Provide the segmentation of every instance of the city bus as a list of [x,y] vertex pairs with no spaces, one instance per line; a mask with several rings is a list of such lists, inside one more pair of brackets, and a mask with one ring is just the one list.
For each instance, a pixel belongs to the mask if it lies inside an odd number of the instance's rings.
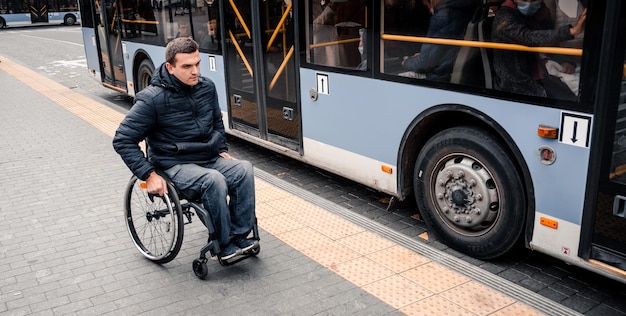
[[80,22],[80,14],[77,0],[0,0],[0,29],[12,26],[22,26],[36,24],[58,24],[73,25]]
[[[86,57],[90,74],[105,86],[133,97],[150,83],[154,69],[164,62],[165,45],[176,36],[191,36],[200,44],[201,72],[215,83],[227,133],[391,195],[392,202],[413,199],[430,232],[448,246],[480,259],[496,258],[519,245],[626,283],[626,79],[626,1],[543,0],[541,21],[544,32],[573,29],[583,12],[587,17],[576,35],[545,44],[521,44],[511,40],[498,40],[506,29],[496,21],[512,10],[510,0],[438,1],[448,7],[433,6],[437,1],[393,0],[284,0],[106,1],[80,1]],[[518,73],[501,72],[514,55],[533,65],[532,72],[523,73],[530,81],[516,82]],[[441,13],[457,14],[456,31],[441,35],[436,32],[444,23]],[[430,56],[431,68],[416,68],[420,58]],[[456,1],[471,7],[454,8]],[[510,79],[516,84],[503,84]]]

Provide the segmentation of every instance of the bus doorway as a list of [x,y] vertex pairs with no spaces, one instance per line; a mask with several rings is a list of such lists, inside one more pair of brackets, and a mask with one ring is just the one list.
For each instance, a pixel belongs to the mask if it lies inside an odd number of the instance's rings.
[[611,148],[610,169],[601,182],[596,209],[593,229],[591,253],[591,258],[626,271],[626,127],[624,123],[626,119],[626,80],[623,80],[617,114],[614,118],[615,134],[612,144],[606,144]]
[[31,20],[32,23],[48,23],[48,6],[47,8],[48,0],[31,0],[30,3],[29,8]]
[[610,87],[603,87],[607,91],[599,95],[606,95],[607,97],[599,102],[610,106],[600,108],[598,127],[601,136],[595,137],[606,140],[603,146],[600,173],[600,182],[592,229],[590,258],[614,268],[626,270],[626,65],[623,61],[626,54],[626,42],[623,37],[626,33],[626,6],[621,6],[621,10],[611,10],[619,13],[620,23],[615,23],[611,25],[620,25],[615,37],[616,43],[615,47],[616,57],[610,68],[614,73],[610,75],[614,84]]
[[231,128],[272,142],[296,151],[301,151],[301,123],[299,98],[296,45],[294,38],[297,28],[293,20],[294,10],[291,1],[277,0],[260,1],[248,0],[232,0],[225,7],[226,23],[225,27],[226,41],[225,61],[227,70],[227,79],[230,120]]
[[112,0],[104,0],[102,1],[95,1],[96,21],[96,29],[95,33],[100,59],[100,72],[102,76],[102,82],[104,86],[119,91],[123,93],[127,93],[126,76],[124,72],[123,49],[121,41],[121,19],[117,11],[116,2]]

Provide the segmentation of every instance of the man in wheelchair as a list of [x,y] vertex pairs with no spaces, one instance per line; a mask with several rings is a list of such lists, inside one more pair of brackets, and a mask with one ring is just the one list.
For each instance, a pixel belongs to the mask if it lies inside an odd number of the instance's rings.
[[[113,147],[134,175],[146,181],[148,193],[161,196],[167,193],[166,181],[156,170],[163,171],[186,198],[201,199],[203,206],[210,214],[221,251],[219,255],[221,259],[227,260],[254,248],[258,242],[247,237],[255,224],[255,203],[254,172],[251,162],[233,159],[228,153],[223,122],[214,83],[210,79],[200,76],[200,58],[197,43],[189,37],[174,39],[167,45],[165,55],[166,61],[155,72],[149,86],[137,94],[132,107],[118,128],[113,141]],[[144,139],[147,145],[147,155],[143,154],[139,144]]]

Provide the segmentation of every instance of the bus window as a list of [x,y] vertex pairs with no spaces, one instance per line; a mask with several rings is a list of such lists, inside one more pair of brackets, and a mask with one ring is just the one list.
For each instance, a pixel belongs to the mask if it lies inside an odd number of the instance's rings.
[[[493,51],[494,88],[503,91],[526,95],[545,97],[562,100],[577,101],[580,81],[580,57],[582,53],[580,47],[572,49],[563,48],[562,46],[576,44],[576,36],[580,42],[586,18],[586,11],[581,3],[576,0],[567,0],[540,2],[536,9],[525,11],[522,6],[511,0],[506,0],[500,7],[495,14],[492,27],[491,38],[493,42],[524,45],[534,49],[523,51],[506,46],[498,47]],[[568,23],[571,19],[575,20],[573,24]]]
[[160,44],[162,39],[158,30],[158,23],[156,20],[156,15],[151,5],[150,0],[123,0],[118,2],[121,7],[122,34],[125,39],[132,38],[150,43]]
[[430,39],[446,39],[459,40],[464,38],[466,28],[476,10],[480,4],[481,0],[466,0],[454,1],[448,0],[419,2],[398,0],[386,0],[382,9],[383,31],[384,35],[399,36],[403,38],[393,37],[386,41],[383,36],[382,46],[384,53],[384,60],[381,65],[381,72],[409,77],[449,82],[459,48],[453,40],[447,45],[438,44],[430,41]]
[[217,1],[207,1],[206,5],[202,4],[205,0],[199,0],[197,3],[199,9],[193,16],[195,35],[195,40],[199,43],[200,51],[212,53],[221,53],[221,46],[220,31],[218,27],[220,23],[219,16],[219,9]]
[[366,0],[327,0],[317,1],[309,1],[310,15],[308,18],[310,25],[311,35],[309,39],[309,51],[307,55],[307,61],[313,64],[336,67],[356,69],[362,61],[358,43],[362,41],[358,30],[368,28],[366,15],[367,15]]

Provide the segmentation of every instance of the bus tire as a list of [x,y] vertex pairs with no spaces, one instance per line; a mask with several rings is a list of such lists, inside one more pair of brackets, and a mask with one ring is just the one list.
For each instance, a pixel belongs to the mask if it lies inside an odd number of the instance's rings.
[[136,92],[138,92],[149,86],[151,80],[154,72],[155,68],[152,62],[148,59],[144,59],[140,64],[137,71],[137,78],[135,88],[136,86]]
[[68,26],[74,25],[76,22],[76,17],[74,15],[70,14],[69,14],[64,17],[64,24]]
[[504,147],[486,131],[475,127],[463,126],[443,130],[429,140],[419,154],[416,162],[414,176],[414,191],[418,207],[429,230],[445,244],[452,248],[479,259],[491,259],[505,254],[517,244],[524,226],[526,205],[523,187],[519,173]]

